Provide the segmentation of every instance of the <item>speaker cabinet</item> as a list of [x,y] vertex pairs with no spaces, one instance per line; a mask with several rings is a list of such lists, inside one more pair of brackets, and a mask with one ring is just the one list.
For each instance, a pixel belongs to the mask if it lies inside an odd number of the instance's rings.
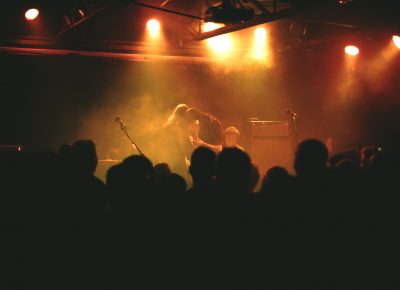
[[282,166],[290,172],[292,171],[292,143],[289,131],[289,125],[287,121],[251,121],[251,154],[253,162],[258,166],[261,176],[264,176],[268,169],[275,166]]

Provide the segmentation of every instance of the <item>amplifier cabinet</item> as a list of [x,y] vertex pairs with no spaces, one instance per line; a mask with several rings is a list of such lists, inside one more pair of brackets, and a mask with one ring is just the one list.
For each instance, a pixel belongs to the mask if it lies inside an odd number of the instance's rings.
[[260,171],[260,175],[264,176],[267,170],[272,167],[277,166],[283,167],[289,171],[292,171],[292,143],[289,131],[289,123],[286,121],[251,121],[251,156],[253,161],[258,167]]

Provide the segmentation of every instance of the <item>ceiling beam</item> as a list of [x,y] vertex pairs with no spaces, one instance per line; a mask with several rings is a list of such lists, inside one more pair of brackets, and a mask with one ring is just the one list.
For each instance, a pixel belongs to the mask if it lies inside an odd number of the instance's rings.
[[59,33],[59,37],[63,36],[65,34],[74,29],[83,23],[92,18],[99,15],[112,8],[116,8],[117,6],[126,5],[130,2],[126,1],[122,1],[114,0],[109,2],[109,3],[102,6],[89,12],[89,14],[81,19],[69,25]]
[[298,11],[296,8],[290,8],[265,15],[256,16],[252,19],[248,21],[238,24],[227,25],[227,26],[208,32],[204,32],[192,39],[198,41],[203,40],[220,35],[228,33],[245,29],[254,26],[275,21],[289,17],[292,17],[296,15]]

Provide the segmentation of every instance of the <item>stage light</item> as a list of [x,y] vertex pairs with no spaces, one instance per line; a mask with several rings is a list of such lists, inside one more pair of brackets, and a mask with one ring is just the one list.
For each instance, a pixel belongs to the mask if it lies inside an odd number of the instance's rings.
[[226,35],[222,35],[218,36],[208,39],[208,43],[211,49],[212,47],[213,51],[219,54],[225,54],[231,51],[232,49],[232,43],[228,36]]
[[346,46],[345,49],[345,53],[348,55],[353,56],[357,56],[359,53],[359,49],[355,46]]
[[267,30],[264,28],[258,27],[260,28],[255,29],[254,34],[255,35],[253,47],[253,58],[259,60],[266,60],[267,56]]
[[39,10],[34,8],[30,8],[32,9],[28,9],[25,14],[25,18],[30,21],[35,20],[38,16],[39,14]]
[[395,44],[398,49],[400,49],[400,36],[396,35],[394,35],[392,39],[394,44]]
[[255,31],[255,37],[257,41],[265,41],[267,37],[267,30],[264,28],[257,28]]
[[[228,35],[224,34],[222,35],[217,36],[207,39],[207,43],[210,48],[216,53],[220,55],[228,53],[232,48],[232,42]],[[223,24],[219,24],[211,22],[208,22],[203,25],[203,32],[207,32],[215,30],[224,26]]]
[[161,27],[160,23],[159,21],[155,19],[152,19],[147,22],[147,29],[150,34],[152,37],[156,37],[159,36],[160,27]]
[[219,24],[212,22],[206,22],[205,24],[204,22],[203,28],[203,32],[209,32],[215,30],[224,26],[223,24]]

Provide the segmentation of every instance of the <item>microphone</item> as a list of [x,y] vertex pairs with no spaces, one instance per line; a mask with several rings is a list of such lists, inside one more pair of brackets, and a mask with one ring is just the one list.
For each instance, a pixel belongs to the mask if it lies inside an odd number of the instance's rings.
[[294,118],[297,117],[297,114],[289,109],[287,109],[286,113],[292,117]]
[[120,124],[121,128],[121,129],[125,129],[127,127],[125,123],[121,121],[120,117],[116,117],[115,120],[116,122]]

